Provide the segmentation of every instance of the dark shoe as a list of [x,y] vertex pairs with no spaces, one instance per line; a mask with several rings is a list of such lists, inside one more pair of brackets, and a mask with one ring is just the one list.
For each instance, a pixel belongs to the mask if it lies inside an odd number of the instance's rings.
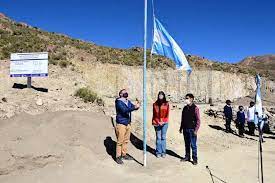
[[198,161],[197,160],[193,160],[192,164],[195,165],[199,164],[198,163]]
[[121,165],[125,163],[122,161],[122,157],[117,157],[116,160],[117,163]]
[[125,160],[134,160],[133,157],[129,156],[131,155],[126,154],[125,156],[122,156],[122,159]]
[[186,158],[183,158],[179,161],[184,162],[190,162],[190,158],[184,157]]

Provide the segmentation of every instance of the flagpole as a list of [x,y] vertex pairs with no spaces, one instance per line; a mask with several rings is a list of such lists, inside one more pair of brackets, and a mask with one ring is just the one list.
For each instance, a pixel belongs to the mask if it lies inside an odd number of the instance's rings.
[[147,82],[147,66],[146,68],[147,60],[147,52],[146,54],[147,46],[147,0],[144,0],[145,5],[144,12],[144,56],[143,73],[143,166],[146,167],[147,165],[147,154],[146,152],[147,140],[147,102],[146,86]]
[[[262,112],[259,112],[262,110],[261,97],[261,81],[260,76],[258,73],[256,76],[256,86],[257,84],[255,99],[255,105],[256,103],[255,110],[255,119],[258,124],[259,137],[258,148],[258,179],[260,179],[259,175],[261,175],[261,180],[259,180],[259,182],[264,183],[263,163],[262,149],[262,145],[263,135],[261,125],[263,123],[262,118]],[[260,104],[257,103],[259,103],[260,100]],[[259,107],[261,108],[259,109],[258,107]],[[259,106],[257,105],[261,105]]]
[[262,131],[259,127],[259,146],[260,160],[261,175],[261,183],[264,183],[263,170],[263,163],[262,148],[262,134],[263,136]]

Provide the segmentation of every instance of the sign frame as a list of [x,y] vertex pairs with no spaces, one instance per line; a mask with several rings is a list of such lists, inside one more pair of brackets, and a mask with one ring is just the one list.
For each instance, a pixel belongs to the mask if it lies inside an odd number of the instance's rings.
[[[48,75],[48,52],[33,52],[31,53],[12,53],[10,59],[10,77],[47,77]],[[21,64],[23,66],[21,67],[26,67],[26,69],[20,67]]]

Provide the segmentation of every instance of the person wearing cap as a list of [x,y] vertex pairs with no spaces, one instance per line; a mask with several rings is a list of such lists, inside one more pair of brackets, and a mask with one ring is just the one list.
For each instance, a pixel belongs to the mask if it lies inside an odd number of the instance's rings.
[[231,126],[231,122],[233,118],[233,111],[231,105],[232,102],[230,100],[226,100],[226,105],[224,107],[224,114],[225,122],[226,132],[232,132]]
[[122,89],[119,93],[119,97],[117,98],[115,102],[116,114],[116,133],[117,137],[116,152],[116,162],[119,164],[123,164],[123,160],[130,160],[134,159],[126,152],[128,151],[127,146],[130,140],[131,130],[131,112],[140,109],[140,104],[138,100],[135,105],[129,100],[128,99],[128,93],[126,89]]

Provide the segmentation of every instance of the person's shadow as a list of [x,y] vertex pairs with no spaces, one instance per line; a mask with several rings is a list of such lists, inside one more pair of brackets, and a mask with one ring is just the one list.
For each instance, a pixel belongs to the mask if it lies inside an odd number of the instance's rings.
[[[208,125],[209,127],[216,130],[226,132],[224,133],[229,133],[226,131],[227,130],[217,125]],[[236,132],[231,132],[231,134],[235,136],[240,137]],[[242,137],[249,140],[258,141],[252,138],[246,137]]]
[[[104,145],[106,149],[106,152],[111,156],[113,160],[116,160],[116,142],[109,136],[107,136],[104,141]],[[143,140],[139,139],[137,136],[132,133],[131,132],[130,141],[133,146],[142,151],[143,151]],[[171,150],[167,149],[166,154],[172,156],[176,158],[182,159],[182,157],[178,155],[178,154]],[[152,153],[150,154],[156,155],[155,153],[155,149],[154,149],[148,145],[146,147],[147,152]],[[115,122],[113,118],[111,116],[111,122],[114,129],[115,130]],[[142,163],[141,163],[134,158],[133,158],[138,164],[142,165]],[[117,134],[116,133],[114,130],[115,134]]]
[[[109,153],[107,154],[111,156],[114,161],[116,161],[116,142],[109,136],[107,136],[104,141],[104,145],[106,149],[106,152]],[[130,155],[128,155],[132,157],[135,162],[141,165],[144,165],[136,159]]]
[[[143,150],[143,140],[140,139],[132,133],[131,134],[130,140],[133,145],[138,149],[141,150]],[[172,156],[176,158],[182,159],[182,157],[173,151],[168,149],[166,150],[166,154]],[[155,149],[154,149],[148,145],[146,147],[147,152],[148,152],[156,156]]]
[[[18,89],[22,89],[20,90],[27,88],[27,85],[25,84],[14,83],[13,87],[11,88]],[[41,88],[33,86],[31,86],[31,88],[37,91],[42,92],[46,92],[47,94],[48,90],[47,88]]]
[[112,160],[116,160],[116,152],[115,154],[116,150],[116,142],[112,140],[113,139],[109,136],[107,136],[104,141],[104,145],[106,149],[106,151],[108,154],[109,155],[114,159]]

